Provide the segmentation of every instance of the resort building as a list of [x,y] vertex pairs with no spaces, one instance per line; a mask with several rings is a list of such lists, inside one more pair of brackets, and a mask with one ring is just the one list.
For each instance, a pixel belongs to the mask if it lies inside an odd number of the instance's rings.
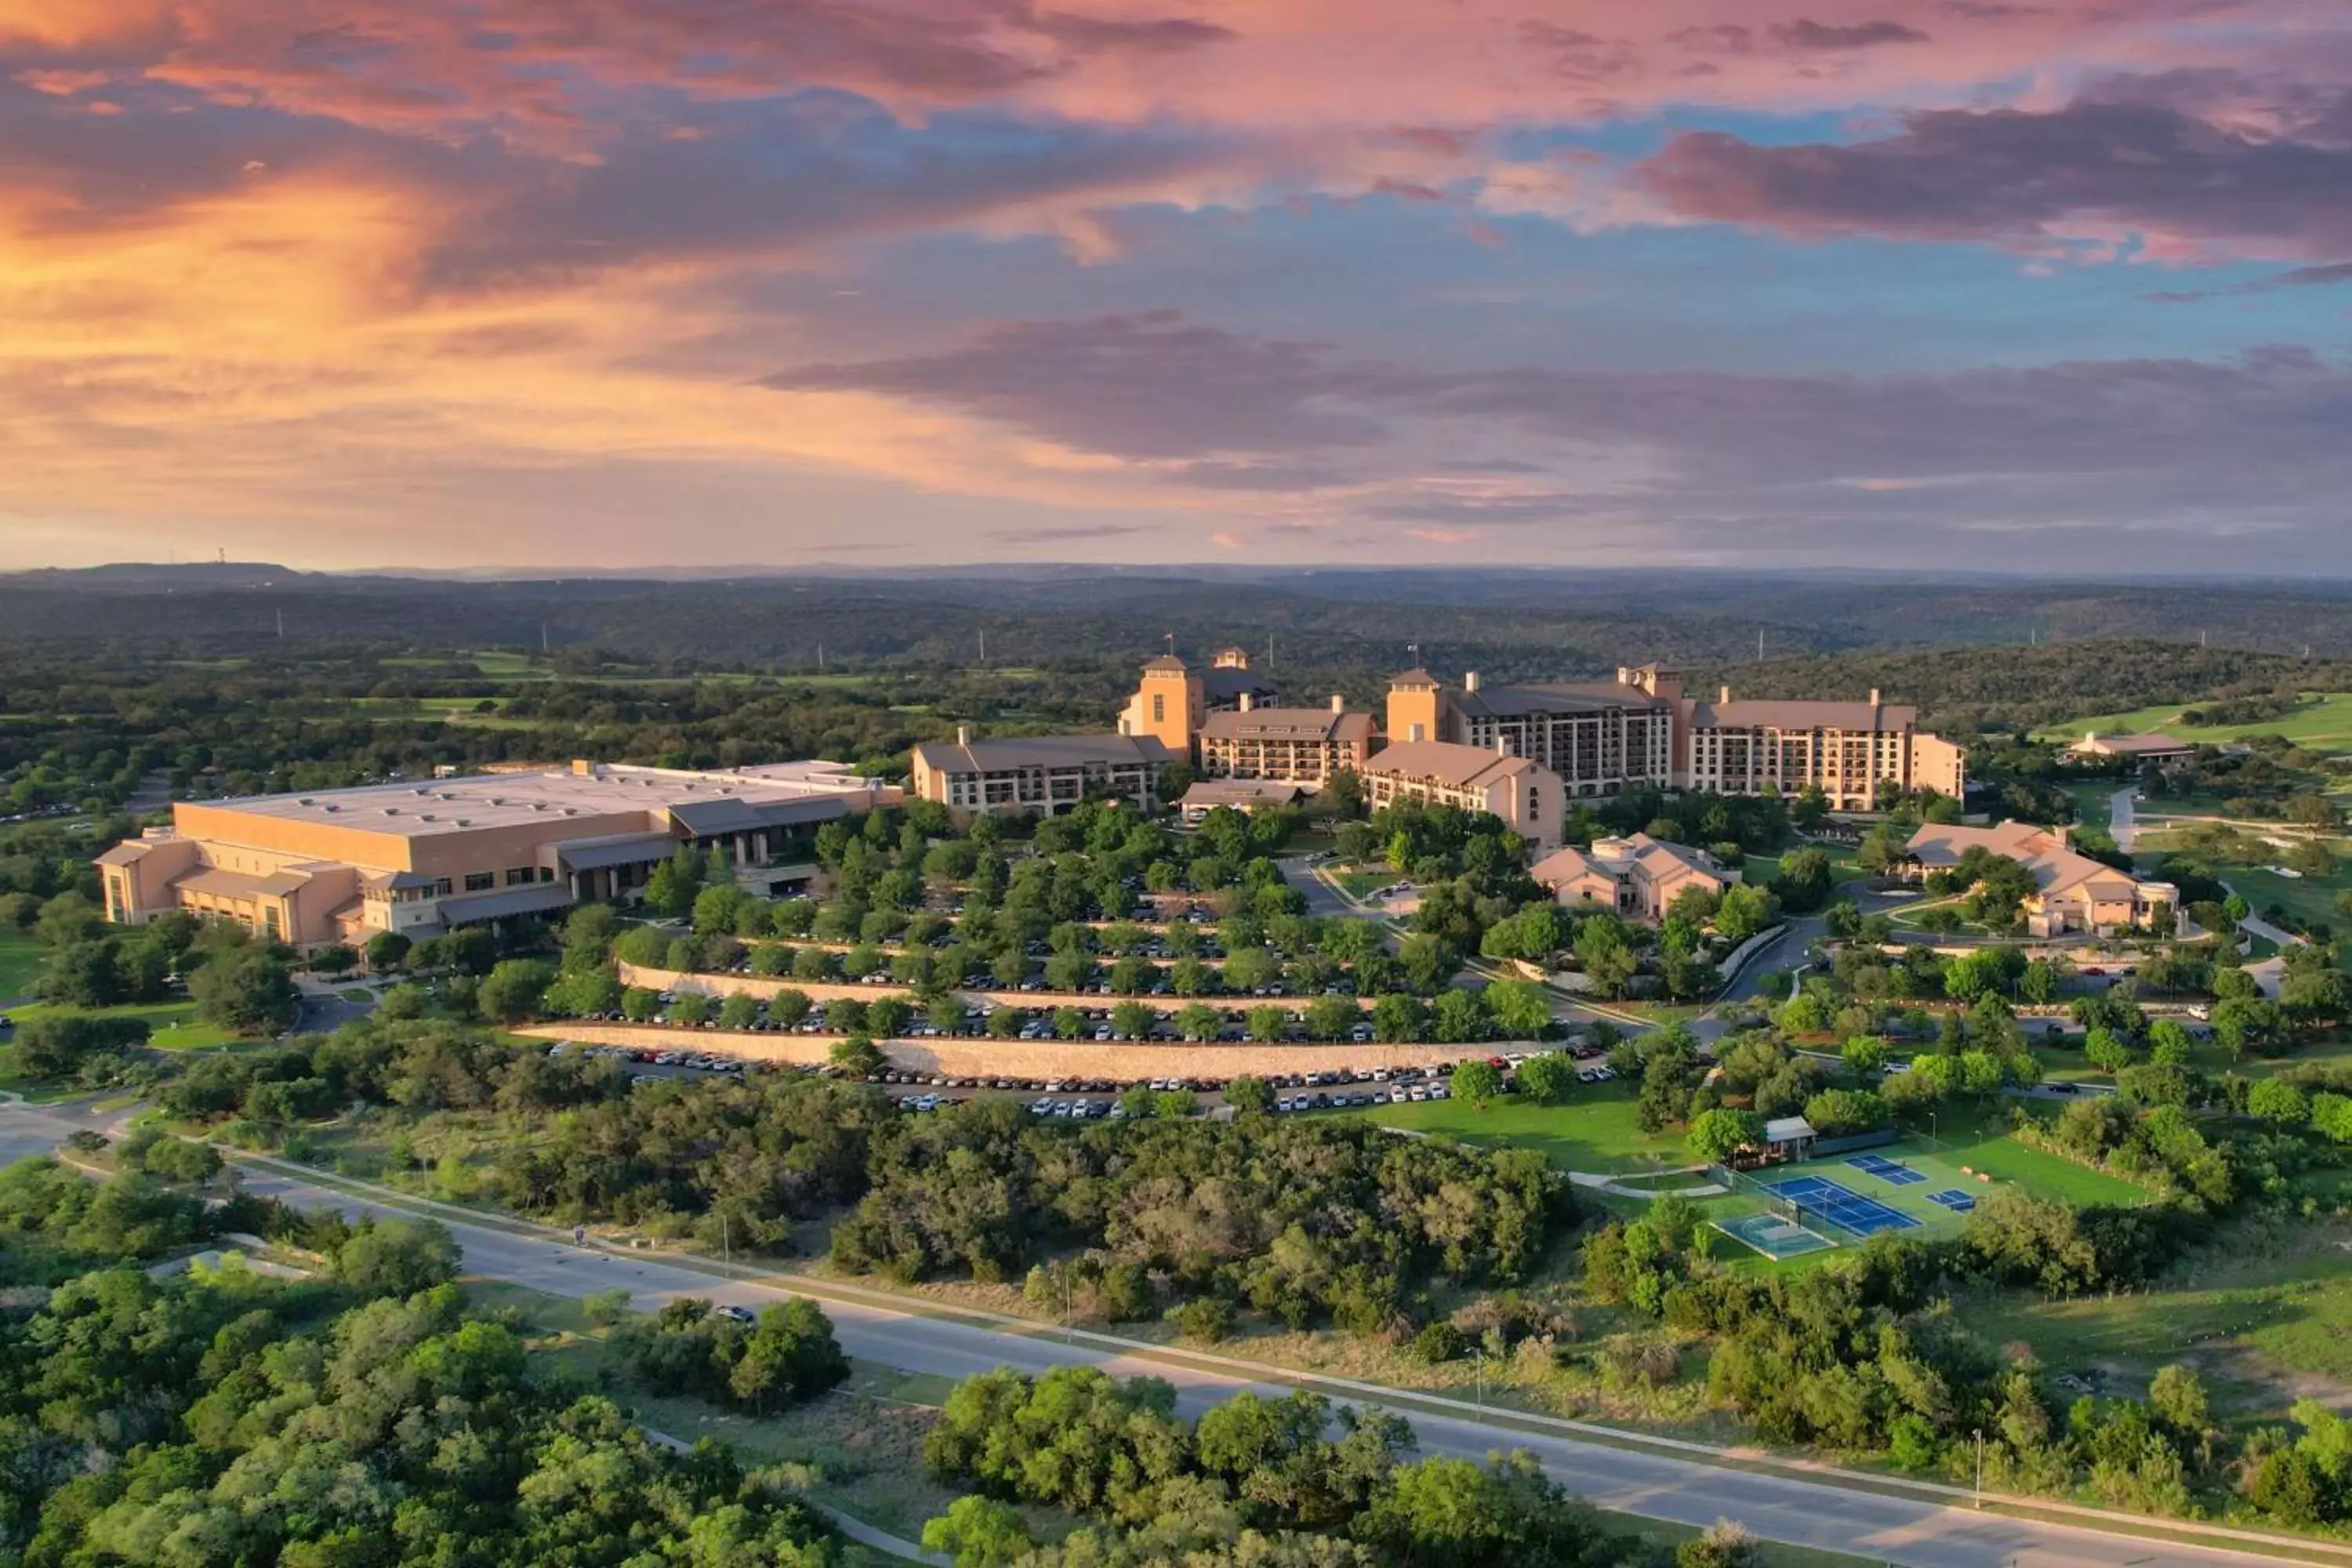
[[1318,788],[1342,769],[1361,773],[1379,739],[1370,715],[1347,711],[1343,696],[1334,694],[1328,709],[1258,708],[1249,693],[1244,693],[1234,710],[1209,713],[1198,734],[1197,752],[1201,771],[1213,778],[1282,780]]
[[1740,879],[1740,872],[1725,868],[1706,851],[1635,833],[1625,837],[1596,839],[1588,851],[1567,846],[1535,864],[1529,874],[1564,906],[1591,906],[1612,910],[1629,920],[1651,923],[1661,921],[1685,889],[1696,887],[1717,897]]
[[1493,814],[1539,849],[1559,844],[1566,808],[1561,779],[1538,763],[1503,751],[1432,741],[1410,741],[1392,744],[1374,754],[1363,773],[1368,805],[1375,811],[1402,801]]
[[1217,651],[1202,679],[1203,698],[1208,712],[1234,710],[1254,704],[1262,708],[1271,705],[1276,690],[1269,679],[1254,668],[1251,655],[1240,647],[1228,647]]
[[2145,764],[2160,764],[2189,760],[2194,754],[2194,745],[2158,732],[2100,737],[2095,731],[2086,731],[2084,736],[2067,748],[2072,756],[2095,759],[2125,758]]
[[2106,935],[2132,927],[2177,929],[2179,893],[2172,883],[2145,879],[2069,849],[2060,833],[2032,824],[2010,821],[1988,828],[1940,824],[1922,826],[1906,846],[1910,863],[1921,872],[1956,868],[1969,850],[1979,848],[2025,866],[2037,888],[2021,904],[2029,933],[2041,938],[2079,933]]
[[429,936],[460,925],[556,912],[581,900],[625,900],[640,890],[655,867],[684,847],[719,848],[742,868],[804,856],[816,825],[900,800],[901,791],[830,763],[793,763],[712,773],[578,763],[563,770],[502,773],[174,805],[173,825],[117,846],[99,859],[109,920],[137,925],[174,909],[241,922],[263,938],[301,947],[361,941],[382,931]]
[[912,749],[912,789],[916,796],[970,812],[1031,811],[1045,815],[1066,811],[1092,794],[1125,798],[1149,808],[1158,803],[1160,772],[1182,755],[1150,735],[1111,734],[974,739],[968,726],[960,726],[955,743],[927,742]]
[[1818,787],[1836,810],[1872,811],[1894,790],[1930,789],[1958,799],[1966,790],[1964,750],[1919,728],[1915,708],[1883,702],[1875,690],[1864,701],[1736,700],[1726,686],[1712,702],[1687,697],[1679,675],[1651,665],[1621,668],[1615,682],[1487,687],[1473,671],[1458,690],[1448,689],[1424,668],[1411,669],[1391,679],[1386,725],[1391,740],[1424,739],[1486,748],[1498,745],[1538,761],[1559,776],[1572,797],[1606,795],[1641,785],[1743,795],[1795,794]]
[[1192,784],[1176,804],[1184,822],[1196,826],[1213,809],[1226,808],[1250,815],[1261,810],[1295,805],[1306,792],[1302,785],[1284,781],[1230,779],[1200,781]]

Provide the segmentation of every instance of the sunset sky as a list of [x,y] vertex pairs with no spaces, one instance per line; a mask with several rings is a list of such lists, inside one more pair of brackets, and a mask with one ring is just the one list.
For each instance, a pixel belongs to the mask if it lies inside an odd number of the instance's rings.
[[1655,563],[2352,574],[2352,5],[2299,0],[0,0],[0,566],[212,554],[323,567],[908,564],[990,560]]

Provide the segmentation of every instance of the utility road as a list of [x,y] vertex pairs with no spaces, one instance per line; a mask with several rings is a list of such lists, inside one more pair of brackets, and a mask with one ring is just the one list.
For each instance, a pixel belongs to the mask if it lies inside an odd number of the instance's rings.
[[[1958,1507],[1633,1450],[1403,1406],[1423,1453],[1480,1458],[1496,1449],[1525,1448],[1564,1485],[1606,1509],[1700,1526],[1728,1516],[1771,1540],[1839,1551],[1911,1568],[2194,1568],[2275,1559],[1976,1512]],[[1118,1376],[1152,1375],[1174,1384],[1188,1414],[1246,1388],[1279,1396],[1289,1385],[1229,1371],[1123,1353],[1082,1335],[1070,1343],[1046,1331],[995,1327],[912,1313],[824,1286],[807,1292],[822,1301],[849,1354],[909,1371],[959,1378],[1003,1365],[1037,1373],[1062,1364],[1096,1364]],[[793,1293],[779,1286],[721,1279],[689,1268],[597,1247],[576,1247],[560,1232],[467,1224],[444,1215],[471,1271],[571,1298],[625,1289],[640,1309],[686,1295],[759,1308]],[[247,1169],[247,1188],[296,1204],[385,1215],[415,1211],[307,1182],[290,1173]]]

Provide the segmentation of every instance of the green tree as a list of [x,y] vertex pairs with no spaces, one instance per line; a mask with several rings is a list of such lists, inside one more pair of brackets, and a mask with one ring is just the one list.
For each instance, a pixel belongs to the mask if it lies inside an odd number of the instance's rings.
[[189,994],[205,1020],[242,1034],[275,1033],[291,1026],[299,1001],[287,967],[257,947],[212,960],[189,976]]
[[1535,1103],[1549,1106],[1565,1103],[1573,1094],[1579,1083],[1575,1061],[1565,1053],[1554,1051],[1532,1056],[1519,1067],[1517,1077],[1519,1092]]
[[458,1244],[445,1226],[430,1218],[385,1217],[362,1224],[340,1248],[335,1258],[335,1273],[342,1282],[364,1295],[405,1297],[448,1282],[456,1278],[460,1261]]
[[1457,1064],[1452,1078],[1452,1093],[1455,1098],[1468,1101],[1474,1109],[1483,1110],[1504,1091],[1502,1073],[1484,1058],[1473,1058]]
[[540,960],[512,959],[500,962],[482,981],[477,994],[477,1005],[485,1016],[500,1023],[520,1022],[541,1013],[548,991],[557,978],[554,966]]
[[1691,1118],[1686,1134],[1686,1143],[1697,1157],[1719,1164],[1741,1149],[1760,1147],[1764,1118],[1751,1110],[1719,1108],[1708,1110]]
[[1030,1552],[1036,1545],[1023,1517],[1010,1506],[982,1496],[969,1495],[955,1500],[945,1514],[929,1520],[923,1526],[920,1542],[925,1550],[951,1556],[957,1568],[1006,1568]]
[[850,1076],[863,1078],[884,1070],[888,1065],[887,1059],[869,1037],[860,1033],[850,1035],[834,1043],[828,1052],[828,1060],[833,1067]]
[[1225,1103],[1241,1115],[1263,1114],[1272,1110],[1275,1100],[1275,1095],[1263,1079],[1248,1075],[1241,1075],[1230,1081],[1224,1091]]

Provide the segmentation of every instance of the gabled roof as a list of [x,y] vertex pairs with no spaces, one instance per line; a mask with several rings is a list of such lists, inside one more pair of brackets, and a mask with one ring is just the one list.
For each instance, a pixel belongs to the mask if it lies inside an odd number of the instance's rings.
[[1454,787],[1481,787],[1497,781],[1520,776],[1538,770],[1538,764],[1526,758],[1472,746],[1423,740],[1392,744],[1372,756],[1365,768],[1368,773],[1433,779]]
[[1415,667],[1392,676],[1390,682],[1391,689],[1402,687],[1419,687],[1434,688],[1441,684],[1435,677],[1424,668]]
[[1305,791],[1304,785],[1285,781],[1266,780],[1217,779],[1192,783],[1178,804],[1184,806],[1202,807],[1229,806],[1243,808],[1271,805],[1286,805],[1296,802]]
[[1171,655],[1160,655],[1147,660],[1141,668],[1146,671],[1168,671],[1185,672],[1189,668],[1181,659]]

